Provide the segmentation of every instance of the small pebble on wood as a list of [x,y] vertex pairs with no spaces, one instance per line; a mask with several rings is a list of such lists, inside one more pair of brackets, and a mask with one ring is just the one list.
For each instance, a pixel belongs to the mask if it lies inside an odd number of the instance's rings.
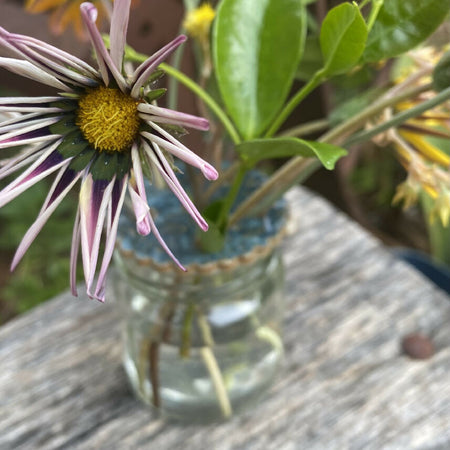
[[413,359],[429,359],[434,355],[435,351],[434,345],[430,338],[422,334],[418,333],[413,333],[404,337],[402,341],[402,349],[404,353],[408,356]]

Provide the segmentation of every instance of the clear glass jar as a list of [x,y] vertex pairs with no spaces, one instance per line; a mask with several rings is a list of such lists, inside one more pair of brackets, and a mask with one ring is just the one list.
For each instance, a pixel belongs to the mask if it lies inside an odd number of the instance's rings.
[[283,308],[283,293],[284,281],[279,239],[275,239],[263,247],[259,246],[242,256],[203,264],[192,264],[186,272],[153,263],[119,247],[115,255],[117,269],[112,281],[115,297],[122,307],[125,320],[124,335],[124,365],[134,391],[144,402],[156,406],[163,416],[186,422],[207,422],[222,420],[251,407],[265,392],[279,371],[283,350],[280,336]]

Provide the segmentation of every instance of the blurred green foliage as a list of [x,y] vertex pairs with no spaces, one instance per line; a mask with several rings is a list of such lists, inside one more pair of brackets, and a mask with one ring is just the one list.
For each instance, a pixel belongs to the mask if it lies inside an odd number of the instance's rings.
[[[4,311],[7,310],[9,315],[23,312],[54,296],[67,288],[69,276],[69,259],[74,216],[77,206],[77,197],[69,195],[57,209],[36,239],[23,259],[9,278],[3,274],[4,283],[0,287],[0,299],[4,304],[0,311],[0,323],[6,319]],[[2,259],[2,270],[7,270],[15,250],[28,228],[36,218],[48,192],[48,183],[44,181],[39,183],[24,193],[12,202],[0,209],[0,251],[5,255]]]

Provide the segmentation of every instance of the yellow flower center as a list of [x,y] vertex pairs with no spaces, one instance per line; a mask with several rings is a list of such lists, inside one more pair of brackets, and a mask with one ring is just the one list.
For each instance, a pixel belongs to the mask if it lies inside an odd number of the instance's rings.
[[116,151],[121,152],[127,150],[135,139],[139,129],[140,122],[137,109],[139,102],[117,89],[104,87],[102,86],[90,90],[79,99],[76,124],[81,130],[86,140],[96,149],[102,151],[114,152]]

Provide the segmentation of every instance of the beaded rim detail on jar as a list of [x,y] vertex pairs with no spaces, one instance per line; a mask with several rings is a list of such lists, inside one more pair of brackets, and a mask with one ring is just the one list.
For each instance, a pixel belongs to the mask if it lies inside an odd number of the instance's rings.
[[[285,223],[275,235],[267,240],[266,245],[258,245],[254,247],[249,251],[241,255],[236,256],[232,258],[226,258],[201,264],[197,263],[188,264],[185,266],[189,274],[212,274],[218,271],[232,271],[241,266],[251,264],[257,260],[263,258],[272,252],[274,248],[280,245],[287,233],[287,223]],[[139,258],[135,252],[123,249],[121,239],[117,238],[116,249],[123,257],[132,259],[138,266],[145,267],[149,267],[164,273],[178,272],[179,268],[169,261],[164,263],[159,263],[150,258]],[[285,221],[288,222],[288,217]]]

